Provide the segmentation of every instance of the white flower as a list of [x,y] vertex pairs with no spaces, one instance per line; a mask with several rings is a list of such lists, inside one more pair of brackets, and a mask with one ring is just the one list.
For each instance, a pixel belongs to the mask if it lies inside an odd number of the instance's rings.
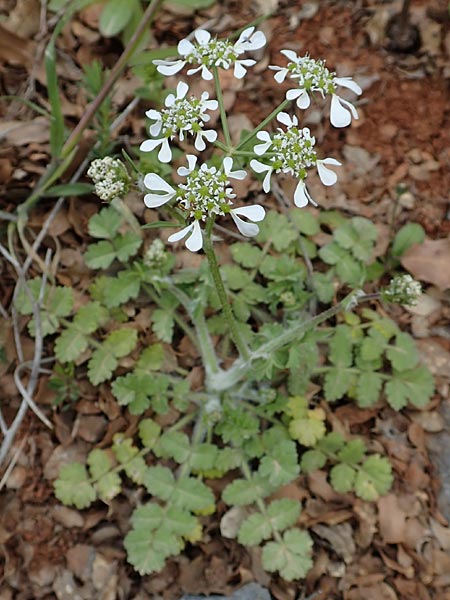
[[422,293],[422,285],[409,274],[402,274],[400,275],[396,275],[390,282],[388,287],[380,293],[385,300],[392,302],[397,302],[404,305],[413,306],[417,304]]
[[169,76],[177,73],[187,64],[196,66],[187,71],[187,75],[191,75],[200,71],[202,79],[209,80],[213,79],[212,68],[219,67],[227,70],[234,64],[234,76],[240,80],[246,73],[246,68],[253,65],[257,62],[252,59],[239,59],[239,56],[248,51],[252,51],[262,48],[266,42],[264,34],[253,27],[249,27],[241,33],[238,40],[234,44],[227,39],[212,38],[210,32],[198,28],[194,33],[196,45],[187,39],[180,40],[177,47],[178,52],[183,58],[171,61],[165,60],[154,60],[157,69],[161,74]]
[[308,108],[310,104],[309,92],[319,91],[323,98],[327,95],[332,95],[330,114],[330,121],[334,127],[344,127],[350,124],[352,118],[358,119],[357,109],[349,102],[336,94],[338,86],[349,89],[359,96],[362,92],[360,86],[349,77],[340,78],[326,68],[324,60],[314,60],[307,55],[299,58],[296,53],[290,50],[282,50],[281,53],[287,57],[289,61],[286,67],[270,66],[269,68],[276,71],[274,78],[279,83],[283,83],[287,77],[297,83],[295,88],[289,89],[286,93],[286,99],[295,100],[298,107],[302,109]]
[[149,133],[157,139],[145,140],[140,147],[140,151],[149,152],[161,145],[158,155],[159,160],[164,163],[170,162],[172,158],[172,153],[169,143],[177,134],[181,142],[185,139],[185,132],[195,136],[194,146],[198,151],[202,151],[206,148],[205,139],[212,144],[217,138],[217,132],[213,130],[207,130],[203,129],[205,123],[209,121],[211,117],[204,111],[211,110],[216,110],[218,106],[217,100],[209,100],[208,92],[203,92],[200,99],[192,97],[188,100],[186,96],[190,87],[185,83],[179,81],[176,91],[176,96],[170,93],[165,100],[166,108],[159,112],[153,109],[146,112],[146,116],[155,122],[150,126]]
[[307,176],[307,171],[309,167],[315,166],[322,183],[327,186],[333,185],[337,180],[336,174],[327,165],[339,166],[341,163],[332,158],[318,159],[314,148],[315,140],[308,128],[298,129],[298,118],[282,112],[277,115],[277,120],[286,126],[286,130],[278,128],[276,133],[271,135],[266,131],[259,131],[256,136],[262,143],[254,146],[255,155],[261,156],[267,153],[269,160],[268,164],[252,158],[250,165],[255,172],[265,174],[263,181],[263,189],[266,193],[270,191],[270,180],[273,172],[290,174],[299,180],[294,195],[294,202],[297,207],[305,207],[309,202],[316,205],[309,193],[304,182]]
[[118,159],[107,156],[101,159],[96,159],[92,161],[86,174],[93,180],[95,188],[95,192],[100,199],[104,201],[111,201],[117,197],[122,197],[128,192],[130,181],[126,168],[123,162]]
[[[203,245],[203,240],[200,222],[214,215],[225,215],[229,213],[242,235],[249,237],[256,235],[260,229],[255,223],[263,220],[265,213],[264,208],[258,205],[232,208],[233,200],[236,196],[230,184],[229,179],[243,180],[246,176],[246,172],[242,170],[233,171],[233,161],[231,157],[224,157],[221,168],[209,167],[204,163],[197,169],[197,157],[193,155],[187,155],[188,166],[179,168],[177,172],[181,177],[186,177],[186,183],[179,184],[176,190],[158,175],[154,173],[147,174],[144,179],[144,184],[151,192],[144,197],[144,202],[148,208],[156,208],[165,204],[176,197],[179,207],[185,212],[191,223],[168,238],[168,242],[175,242],[187,237],[185,244],[188,249],[195,252],[201,249]],[[249,219],[250,223],[239,217]]]

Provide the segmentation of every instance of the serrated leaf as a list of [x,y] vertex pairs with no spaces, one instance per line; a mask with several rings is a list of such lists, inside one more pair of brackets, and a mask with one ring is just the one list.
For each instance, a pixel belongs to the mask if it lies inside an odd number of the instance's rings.
[[302,210],[300,211],[295,208],[290,210],[289,213],[290,218],[297,228],[298,228],[299,232],[307,236],[313,236],[320,232],[320,227],[318,219],[316,215],[306,210]]
[[167,343],[171,343],[173,335],[174,325],[174,320],[172,311],[168,311],[163,309],[155,309],[152,314],[152,330],[158,338],[162,341]]
[[104,298],[104,303],[108,308],[117,307],[131,299],[135,299],[139,295],[141,279],[139,274],[133,271],[126,270],[119,272],[117,277],[104,278],[107,280],[107,294]]
[[53,315],[63,317],[67,316],[71,313],[73,306],[73,290],[68,287],[57,286],[49,289],[46,295],[44,304],[48,312]]
[[102,347],[94,351],[88,363],[88,374],[89,380],[93,385],[97,385],[111,378],[113,373],[117,366],[118,362],[116,358],[111,354],[110,350]]
[[191,534],[198,524],[198,519],[187,511],[171,506],[166,511],[163,524],[163,528],[180,536],[186,536]]
[[238,542],[243,545],[250,546],[260,545],[262,541],[270,538],[272,534],[272,530],[270,522],[264,514],[256,513],[246,519],[240,526],[238,534]]
[[365,269],[362,263],[353,258],[349,255],[342,258],[336,265],[336,274],[341,281],[355,287],[360,285],[364,282],[365,276]]
[[103,209],[97,214],[92,216],[89,221],[88,226],[89,234],[93,237],[101,239],[112,239],[118,231],[122,221],[121,215],[112,207],[108,207]]
[[144,484],[149,493],[163,500],[169,500],[173,493],[176,485],[174,477],[171,471],[167,467],[155,466],[148,469],[144,479]]
[[413,245],[422,243],[425,239],[425,232],[421,225],[417,223],[407,223],[396,234],[393,242],[391,251],[393,256],[399,258]]
[[123,234],[119,234],[113,238],[113,243],[114,247],[118,260],[125,263],[128,259],[136,254],[142,243],[142,239],[137,233],[130,231]]
[[111,472],[106,474],[99,479],[96,484],[97,491],[100,499],[106,503],[110,502],[111,500],[121,492],[122,484],[121,479],[118,473],[114,472]]
[[396,410],[399,410],[407,405],[408,401],[415,406],[422,409],[429,402],[430,398],[434,391],[434,380],[431,374],[427,368],[422,365],[414,369],[400,372],[394,371],[392,378],[385,384],[385,391],[389,405]]
[[113,444],[112,449],[117,460],[120,464],[125,464],[131,461],[138,453],[138,448],[133,445],[133,439],[126,437],[122,434],[118,433],[113,436]]
[[334,334],[329,343],[329,360],[335,365],[341,367],[351,367],[353,360],[353,355],[352,351],[353,347],[352,329],[346,325],[339,325],[334,329]]
[[87,507],[96,499],[96,494],[95,490],[88,480],[88,474],[85,466],[80,463],[74,463],[66,465],[61,468],[58,479],[54,481],[55,496],[62,502],[67,505],[73,505],[80,510]]
[[239,243],[232,244],[230,248],[231,253],[234,260],[236,262],[247,268],[255,268],[259,263],[262,257],[262,252],[260,248],[256,246],[247,243],[237,242]]
[[164,361],[164,349],[162,344],[157,343],[146,347],[141,353],[137,362],[136,363],[134,371],[138,374],[147,374],[161,369]]
[[328,454],[335,454],[341,450],[345,443],[343,436],[336,432],[332,432],[328,434],[318,442],[317,447],[323,451]]
[[349,253],[335,242],[331,242],[320,248],[318,253],[320,258],[327,264],[334,265],[338,264],[342,260],[346,257],[349,257]]
[[89,454],[87,459],[87,463],[89,466],[89,470],[93,479],[98,479],[110,471],[113,466],[110,456],[107,451],[100,449],[93,449]]
[[203,443],[196,446],[192,446],[191,453],[189,460],[189,463],[193,471],[200,472],[212,469],[215,463],[218,449],[214,444],[207,443]]
[[175,506],[183,508],[195,512],[199,511],[200,512],[215,505],[215,500],[212,491],[199,479],[192,477],[180,477],[176,483],[176,487],[171,498],[171,503]]
[[396,336],[395,345],[390,345],[386,351],[386,355],[393,367],[397,371],[404,371],[412,368],[416,366],[419,360],[419,355],[414,341],[410,335],[399,331]]
[[263,242],[271,241],[276,251],[281,252],[285,250],[298,238],[298,234],[294,227],[289,221],[287,217],[275,211],[268,211],[265,218],[259,225],[260,231],[257,237],[257,240]]
[[161,426],[151,419],[148,418],[143,420],[139,424],[139,436],[141,440],[143,445],[147,448],[152,448],[156,442],[160,434],[161,430]]
[[386,347],[386,339],[380,333],[378,336],[372,335],[365,336],[360,346],[360,355],[364,361],[371,361],[379,359],[383,353]]
[[116,252],[111,242],[107,240],[103,240],[94,244],[90,244],[84,256],[85,261],[87,266],[93,269],[104,269],[110,266],[116,257]]
[[127,560],[141,576],[151,573],[161,571],[164,566],[167,557],[178,554],[182,547],[182,543],[178,537],[163,530],[158,530],[150,534],[146,529],[132,529],[126,536],[124,540],[124,545],[127,552]]
[[325,454],[319,450],[310,450],[303,453],[301,460],[301,470],[306,473],[310,473],[316,470],[323,468],[327,462],[327,458]]
[[363,372],[358,378],[356,393],[357,404],[361,408],[367,408],[373,406],[380,399],[382,385],[384,380],[377,372]]
[[299,472],[298,458],[295,444],[289,440],[283,440],[266,455],[261,459],[258,473],[269,481],[272,486],[279,487],[293,481],[297,476]]
[[164,433],[159,439],[153,450],[157,457],[172,458],[180,464],[186,462],[190,454],[190,445],[188,436],[182,432],[173,431]]
[[356,476],[356,472],[353,468],[346,464],[338,464],[333,467],[330,472],[330,479],[332,487],[339,493],[343,493],[344,494],[350,492],[353,488]]
[[341,367],[333,367],[326,371],[324,382],[324,393],[327,401],[334,401],[342,398],[349,389],[353,382],[354,376],[351,372]]
[[131,517],[132,526],[137,530],[144,530],[148,533],[160,527],[165,515],[164,509],[159,505],[153,502],[149,502],[143,505],[142,505],[135,509]]
[[272,490],[272,489],[264,479],[255,475],[250,481],[242,479],[237,479],[226,486],[222,493],[222,499],[229,505],[241,506],[251,504],[259,498],[262,498],[268,495]]
[[250,283],[251,279],[250,274],[237,265],[231,264],[226,264],[221,267],[220,271],[225,283],[225,286],[229,289],[234,291],[239,290],[244,288]]
[[335,286],[332,275],[332,271],[327,271],[327,273],[322,273],[318,272],[312,274],[312,281],[313,287],[319,301],[323,303],[328,304],[333,300],[335,293]]
[[288,498],[283,498],[281,499],[272,501],[267,510],[267,516],[270,517],[270,521],[272,528],[276,531],[280,532],[295,524],[300,515],[301,509],[300,503],[296,500]]
[[370,259],[377,236],[377,230],[374,224],[368,219],[361,217],[354,217],[351,221],[344,224],[337,228],[333,235],[336,241],[344,248],[350,250],[354,257],[363,262],[367,262]]
[[363,441],[359,438],[358,438],[345,443],[345,444],[338,453],[337,456],[340,461],[350,464],[354,464],[359,462],[364,456],[366,451],[366,447]]
[[375,501],[379,496],[387,493],[391,487],[393,481],[392,468],[388,459],[377,455],[372,455],[363,464],[356,477],[355,484],[355,491],[357,496],[367,501]]
[[135,347],[137,343],[137,330],[130,328],[120,328],[122,329],[115,330],[111,332],[103,343],[103,348],[109,350],[114,357],[119,358],[123,357],[130,353]]
[[74,361],[85,351],[88,346],[88,338],[74,327],[70,327],[62,332],[60,336],[56,339],[55,346],[55,354],[58,361],[62,363],[70,362]]
[[80,308],[77,312],[73,320],[74,324],[78,330],[85,334],[89,334],[94,332],[98,328],[106,323],[109,317],[107,309],[101,306],[99,302],[93,301],[95,302],[90,302]]
[[296,579],[304,578],[313,564],[311,558],[312,541],[308,533],[297,529],[292,529],[285,532],[283,536],[283,542],[269,542],[264,546],[262,554],[262,560],[264,568],[271,572],[279,571],[280,575],[288,581],[292,581]]
[[143,457],[138,455],[132,459],[124,465],[124,470],[127,476],[134,482],[139,485],[143,483],[147,469],[148,468]]
[[[293,419],[289,424],[289,432],[292,438],[298,441],[303,445],[308,447],[313,446],[325,435],[326,431],[325,425],[323,419],[311,418]],[[325,415],[322,410],[324,419]],[[320,411],[323,409],[316,409]]]

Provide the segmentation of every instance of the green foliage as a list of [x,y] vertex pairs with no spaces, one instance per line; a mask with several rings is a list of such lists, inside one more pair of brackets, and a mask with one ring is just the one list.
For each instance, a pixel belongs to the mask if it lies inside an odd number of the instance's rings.
[[423,242],[425,238],[425,232],[422,227],[422,226],[416,223],[406,223],[396,234],[392,244],[391,251],[392,256],[399,259],[409,248],[416,244],[419,244]]

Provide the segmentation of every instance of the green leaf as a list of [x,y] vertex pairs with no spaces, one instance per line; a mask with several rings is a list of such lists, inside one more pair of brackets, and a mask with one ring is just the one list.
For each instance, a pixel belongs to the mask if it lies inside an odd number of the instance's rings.
[[377,238],[377,230],[374,224],[368,219],[361,217],[354,217],[351,221],[344,224],[337,228],[333,235],[335,239],[341,247],[351,251],[355,258],[363,262],[368,262],[371,256],[375,242]]
[[118,362],[110,350],[102,347],[93,352],[88,364],[88,376],[90,381],[93,385],[97,385],[111,378],[114,371],[117,366]]
[[57,360],[63,363],[75,361],[86,349],[88,346],[88,340],[83,334],[73,327],[70,327],[62,332],[55,342],[55,353]]
[[421,365],[416,368],[411,370],[398,372],[394,370],[392,379],[385,384],[385,391],[389,405],[396,410],[399,410],[407,405],[408,401],[415,406],[422,409],[429,402],[430,398],[434,391],[434,380],[428,369],[425,366]]
[[267,571],[272,572],[278,571],[283,578],[288,581],[304,578],[313,564],[311,559],[312,541],[308,533],[297,529],[290,529],[284,533],[282,542],[269,542],[263,547],[262,558],[263,566]]
[[334,401],[342,398],[349,389],[352,384],[354,379],[354,375],[343,367],[333,367],[328,370],[325,375],[323,388],[326,400],[329,401]]
[[121,479],[118,473],[114,472],[110,472],[101,477],[97,482],[96,486],[99,497],[103,502],[108,503],[116,496],[120,493],[122,488],[122,484]]
[[109,317],[108,311],[98,302],[94,301],[95,302],[90,302],[80,308],[77,312],[73,320],[73,324],[76,325],[77,330],[85,334],[93,333],[97,328],[105,324]]
[[173,312],[162,309],[155,309],[152,314],[152,329],[156,336],[162,341],[167,343],[171,343],[173,335],[174,327],[174,323]]
[[139,455],[137,455],[128,462],[124,464],[124,470],[127,476],[134,482],[139,485],[143,484],[143,483],[147,469],[148,468],[143,457]]
[[333,467],[330,472],[330,479],[332,487],[339,493],[345,494],[349,492],[353,489],[356,475],[355,469],[346,464],[338,464]]
[[356,477],[355,484],[355,491],[357,496],[367,501],[375,501],[379,496],[387,493],[391,487],[393,481],[392,468],[388,459],[377,455],[372,455],[363,464]]
[[266,480],[256,475],[255,474],[250,481],[242,479],[237,479],[226,486],[222,493],[222,499],[226,504],[240,506],[251,504],[258,499],[266,496],[270,493],[272,489],[268,484]]
[[150,405],[150,400],[149,395],[151,392],[151,388],[153,381],[149,376],[139,376],[133,373],[130,373],[125,376],[119,377],[112,384],[112,391],[118,402],[122,406],[129,406],[131,414],[142,414]]
[[189,463],[193,471],[198,472],[206,471],[210,470],[214,467],[218,451],[218,448],[213,444],[207,443],[203,443],[191,448],[191,453]]
[[157,457],[172,458],[177,462],[181,464],[186,462],[190,455],[190,445],[188,436],[184,433],[175,431],[164,433],[159,439],[154,449],[154,452]]
[[272,449],[270,453],[262,458],[259,466],[258,473],[269,481],[272,486],[279,487],[293,481],[297,476],[299,472],[298,458],[295,443],[289,440],[284,440]]
[[113,239],[113,243],[118,260],[125,263],[128,259],[136,254],[142,243],[142,239],[136,232],[129,231],[124,234],[119,234]]
[[134,529],[139,530],[145,530],[148,534],[160,526],[164,518],[165,512],[161,506],[153,502],[149,502],[146,504],[142,505],[135,509],[131,517],[131,522]]
[[270,538],[272,534],[272,530],[270,520],[264,515],[260,513],[256,513],[247,518],[240,526],[238,534],[238,542],[243,545],[250,546],[260,545],[262,541]]
[[[361,358],[365,361],[373,361],[379,359],[383,353],[386,347],[386,341],[385,337],[380,334],[375,330],[371,330],[369,336],[365,336],[360,346],[360,352]],[[377,333],[379,335],[372,335]]]
[[425,232],[421,225],[414,223],[407,223],[396,234],[392,245],[391,252],[393,256],[399,258],[411,247],[416,244],[421,244],[425,238]]
[[44,58],[45,69],[46,73],[47,93],[51,108],[50,131],[50,145],[51,155],[54,160],[59,160],[64,142],[64,117],[61,102],[56,64],[56,49],[55,47],[56,39],[65,23],[65,19],[60,19],[58,25],[53,32],[50,41],[45,49]]
[[396,334],[396,341],[395,346],[389,346],[386,352],[387,357],[396,371],[405,371],[416,366],[419,360],[419,355],[414,341],[411,336],[406,333],[400,332]]
[[173,493],[176,485],[174,477],[170,469],[160,466],[156,466],[154,467],[150,467],[147,472],[144,480],[144,484],[149,493],[163,500],[169,500]]
[[314,446],[320,438],[321,439],[325,434],[326,430],[325,425],[323,420],[311,418],[305,418],[303,419],[293,419],[289,424],[289,432],[292,438],[299,441],[304,446]]
[[289,221],[287,217],[275,211],[268,211],[265,218],[259,225],[260,231],[257,237],[257,240],[263,242],[271,241],[276,251],[281,252],[287,249],[298,237],[298,233],[293,225]]
[[352,350],[353,346],[352,331],[350,327],[346,325],[338,325],[334,330],[334,334],[329,344],[329,360],[335,365],[341,367],[351,367],[353,360]]
[[139,424],[139,436],[141,440],[143,445],[147,448],[152,448],[156,442],[160,434],[161,430],[161,426],[151,419],[147,418],[142,420]]
[[345,442],[342,436],[336,432],[332,432],[328,434],[318,442],[317,447],[323,451],[328,454],[337,454],[344,446]]
[[361,439],[358,438],[345,443],[345,444],[338,453],[338,459],[343,462],[349,464],[354,464],[359,462],[364,456],[366,451],[366,447],[364,443]]
[[312,277],[312,281],[314,290],[320,302],[327,304],[331,303],[334,297],[335,293],[335,287],[333,279],[333,274],[331,269],[325,273],[315,272]]
[[101,34],[105,37],[113,37],[124,29],[130,19],[132,18],[133,12],[136,8],[136,4],[135,0],[126,0],[125,2],[122,0],[109,0],[104,7],[100,16],[99,23],[99,29]]
[[357,404],[361,408],[367,408],[372,406],[377,403],[380,398],[383,379],[377,372],[363,372],[358,378],[356,393]]
[[176,487],[171,498],[171,503],[175,506],[196,512],[206,510],[215,505],[215,500],[212,491],[199,479],[191,477],[180,477],[177,482]]
[[119,358],[126,356],[136,347],[138,337],[136,329],[128,328],[122,328],[111,332],[103,343],[103,348],[109,350],[114,357]]
[[317,217],[312,213],[306,210],[302,210],[300,211],[295,208],[289,211],[289,215],[291,220],[296,226],[299,232],[307,236],[313,236],[320,232],[320,225]]
[[93,193],[94,187],[92,184],[76,182],[74,183],[68,183],[56,185],[51,187],[45,191],[45,197],[57,197],[79,196],[88,194]]
[[342,258],[336,265],[336,272],[339,278],[342,282],[347,283],[355,287],[362,284],[364,282],[365,274],[364,266],[358,261],[348,255]]
[[153,371],[157,371],[161,369],[164,361],[164,349],[162,344],[157,343],[146,347],[142,352],[135,366],[135,374],[149,374]]
[[81,509],[88,507],[96,498],[95,490],[88,480],[88,474],[84,465],[77,463],[65,465],[61,468],[58,479],[54,482],[55,496],[62,502],[67,505],[74,505],[76,508]]
[[326,263],[332,265],[336,265],[345,258],[349,256],[348,252],[335,242],[334,241],[327,244],[320,249],[318,253],[320,258]]
[[189,8],[193,10],[196,10],[204,8],[208,8],[214,4],[215,0],[170,0],[175,4]]
[[108,279],[107,294],[104,300],[106,306],[110,308],[119,306],[131,299],[135,299],[138,295],[140,290],[140,275],[133,271],[126,270],[119,272],[118,277],[105,278]]
[[119,212],[112,207],[108,207],[102,209],[99,213],[92,216],[89,221],[88,228],[89,233],[92,237],[111,240],[116,234],[122,222],[122,218]]
[[124,434],[118,433],[113,436],[113,444],[112,449],[116,458],[119,463],[124,464],[128,463],[134,459],[138,453],[138,448],[133,445],[133,440],[130,438],[124,436]]
[[158,530],[151,534],[144,527],[139,529],[132,529],[126,536],[124,540],[124,545],[127,552],[127,558],[129,562],[141,576],[162,570],[166,560],[169,556],[178,554],[182,547],[182,542],[180,538],[164,530]]
[[112,469],[113,465],[110,455],[105,450],[99,449],[93,449],[89,454],[87,460],[89,467],[90,472],[93,479],[98,479],[103,476]]
[[102,241],[89,245],[84,257],[87,266],[93,269],[106,269],[113,262],[116,257],[116,253],[111,242],[103,239]]
[[286,498],[276,500],[272,501],[267,510],[267,516],[270,517],[270,522],[273,530],[280,532],[294,525],[297,521],[300,515],[301,509],[301,505],[297,500]]
[[231,264],[227,264],[222,266],[220,270],[226,287],[231,290],[239,290],[246,287],[250,283],[251,279],[250,274],[246,271],[236,265]]
[[301,470],[306,473],[309,473],[324,467],[327,461],[326,455],[319,450],[313,449],[315,450],[309,450],[303,453],[301,460]]
[[239,242],[231,245],[230,250],[234,261],[247,268],[254,268],[258,266],[262,258],[263,254],[260,248],[256,246],[252,245],[248,243]]

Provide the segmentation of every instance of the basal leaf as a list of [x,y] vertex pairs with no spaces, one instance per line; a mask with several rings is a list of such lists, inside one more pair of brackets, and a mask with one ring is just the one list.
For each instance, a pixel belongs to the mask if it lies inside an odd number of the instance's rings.
[[[171,554],[177,554],[181,548],[181,544],[177,537],[172,534],[154,532],[150,533],[145,529],[132,529],[126,536],[124,540],[124,545],[127,552],[127,560],[141,576],[152,573],[162,571],[166,560]],[[165,538],[166,544],[156,544],[157,534],[160,539]]]
[[103,343],[103,348],[111,353],[114,357],[119,358],[123,357],[130,353],[135,347],[137,343],[137,333],[136,329],[130,328],[121,328],[111,332]]
[[327,370],[324,380],[324,390],[326,401],[334,401],[342,398],[349,389],[353,382],[354,376],[351,372],[341,367],[334,367]]
[[88,474],[84,465],[77,463],[71,463],[62,467],[60,471],[58,479],[54,482],[55,496],[62,502],[67,505],[73,505],[80,510],[87,507],[96,499],[96,493],[93,487],[88,480]]
[[353,345],[352,328],[346,325],[339,325],[334,329],[334,334],[329,344],[329,360],[335,365],[341,367],[351,367],[353,360],[353,352],[352,354]]
[[338,464],[333,467],[330,472],[330,479],[332,487],[339,493],[343,493],[344,494],[350,492],[353,488],[356,476],[356,472],[353,468],[346,464]]
[[345,463],[350,464],[355,464],[359,462],[364,456],[366,451],[366,447],[364,443],[361,438],[356,438],[345,443],[342,449],[337,454],[339,460]]
[[356,397],[358,406],[362,408],[367,408],[373,406],[380,398],[382,385],[384,380],[377,372],[363,372],[359,375],[356,390]]
[[162,344],[157,343],[147,346],[141,353],[135,367],[135,372],[138,374],[147,374],[160,369],[164,361],[164,349]]
[[277,499],[272,501],[267,510],[267,516],[270,517],[270,522],[273,529],[280,532],[295,524],[300,515],[301,509],[300,503],[296,500],[288,498]]
[[263,255],[261,249],[257,246],[252,245],[247,243],[239,242],[231,245],[230,249],[233,259],[244,267],[249,268],[255,268],[259,263]]
[[109,349],[101,347],[93,352],[88,364],[88,376],[90,381],[93,385],[97,385],[111,378],[113,373],[116,368],[118,363],[116,359]]
[[108,207],[102,209],[99,213],[91,217],[88,224],[88,228],[89,234],[93,237],[101,239],[112,239],[118,231],[122,221],[121,215],[112,207]]
[[385,391],[389,405],[396,410],[399,410],[407,405],[408,401],[415,406],[422,409],[429,402],[430,398],[434,391],[434,381],[432,375],[425,366],[421,365],[416,368],[411,370],[398,372],[394,370],[393,377],[385,385]]
[[180,477],[177,482],[171,501],[174,506],[180,507],[195,512],[200,512],[207,509],[210,509],[211,506],[215,506],[215,500],[212,491],[199,479],[192,477]]
[[90,452],[87,459],[87,463],[89,467],[90,472],[93,479],[98,479],[104,475],[111,470],[114,465],[108,452],[104,450],[96,448]]
[[324,467],[327,461],[327,458],[325,454],[319,450],[309,450],[303,453],[301,460],[301,470],[306,473],[309,473]]
[[152,329],[156,336],[162,341],[167,343],[171,343],[173,335],[174,323],[173,312],[162,309],[155,309],[152,314]]
[[419,244],[423,242],[425,238],[425,232],[421,225],[417,223],[407,223],[396,234],[392,245],[391,252],[394,257],[400,257],[411,247],[416,244]]
[[269,519],[264,515],[260,513],[256,513],[249,516],[240,526],[238,534],[238,542],[243,545],[250,546],[260,545],[262,541],[270,538],[272,534],[272,528]]
[[163,500],[169,500],[173,494],[176,484],[174,477],[170,469],[160,466],[156,466],[154,467],[150,467],[147,472],[144,480],[144,484],[149,493]]
[[166,458],[172,458],[179,463],[185,463],[190,455],[190,445],[188,436],[185,433],[176,431],[164,433],[158,440],[158,441],[154,448],[154,452],[156,456]]
[[372,455],[363,464],[356,477],[355,484],[355,491],[357,496],[367,501],[375,501],[379,496],[387,493],[391,487],[393,481],[392,468],[388,459],[377,455]]
[[139,436],[141,440],[143,445],[147,448],[152,448],[156,442],[160,434],[161,430],[161,426],[151,419],[147,418],[140,421],[139,426]]
[[267,455],[262,458],[259,466],[258,473],[269,481],[272,486],[279,487],[293,481],[297,476],[299,472],[298,458],[295,444],[289,440],[284,440]]
[[325,414],[323,410],[319,408],[314,411],[309,411],[307,418],[303,418],[293,419],[289,424],[289,432],[292,438],[299,441],[303,445],[308,447],[313,446],[325,435],[326,431],[324,422],[325,418]]
[[286,216],[276,211],[268,211],[264,220],[259,225],[260,231],[257,237],[257,240],[263,242],[271,241],[276,251],[281,252],[287,249],[298,237],[298,233],[293,225],[291,224]]
[[104,475],[97,481],[96,486],[99,498],[106,503],[110,502],[111,500],[121,492],[122,486],[121,478],[117,472],[111,472]]
[[95,302],[90,302],[80,308],[74,317],[73,322],[78,330],[85,334],[89,334],[94,332],[98,328],[106,323],[109,317],[108,311],[98,302],[94,301]]
[[87,266],[93,269],[107,269],[116,257],[116,252],[111,242],[107,240],[102,240],[98,242],[89,245],[84,257]]
[[282,542],[269,542],[263,547],[262,560],[264,568],[271,572],[279,571],[280,575],[288,581],[292,581],[296,579],[304,578],[313,564],[311,559],[312,541],[308,533],[297,529],[290,529],[284,533]]
[[139,274],[133,271],[127,270],[119,272],[118,277],[107,277],[107,293],[104,298],[104,303],[108,308],[117,307],[131,299],[135,299],[139,295],[141,279]]
[[122,262],[126,262],[129,258],[135,255],[142,244],[142,239],[137,233],[130,231],[123,234],[119,234],[113,238],[113,243],[114,247],[118,260]]
[[412,368],[416,366],[419,360],[419,355],[415,343],[411,336],[406,333],[400,332],[396,336],[395,345],[390,345],[386,351],[386,355],[393,367],[397,371],[404,371]]
[[136,508],[131,517],[132,526],[137,530],[144,530],[148,534],[152,531],[160,527],[165,515],[164,509],[159,505],[154,502],[149,502]]
[[113,37],[123,30],[133,15],[133,10],[135,10],[136,4],[134,0],[128,0],[124,2],[120,0],[109,0],[104,7],[100,15],[99,24],[100,33],[105,37]]
[[62,332],[60,336],[56,339],[55,346],[55,353],[57,360],[63,363],[75,361],[86,349],[88,346],[88,338],[74,327],[72,326]]
[[251,480],[237,479],[226,486],[222,493],[222,498],[226,504],[240,506],[251,504],[259,498],[262,498],[268,495],[272,489],[263,478],[254,475]]

